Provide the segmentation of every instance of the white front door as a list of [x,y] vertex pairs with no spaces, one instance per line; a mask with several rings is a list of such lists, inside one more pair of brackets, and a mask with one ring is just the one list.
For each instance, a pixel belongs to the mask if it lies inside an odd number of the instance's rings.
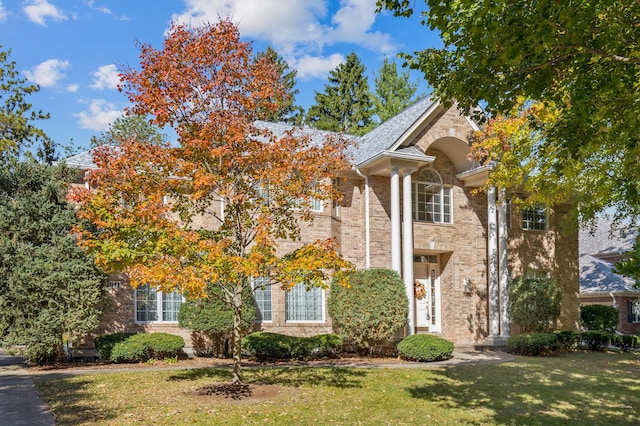
[[419,283],[421,284],[425,290],[423,299],[416,298],[416,327],[421,328],[427,328],[429,332],[436,333],[441,332],[441,311],[439,267],[437,263],[414,263],[414,275]]

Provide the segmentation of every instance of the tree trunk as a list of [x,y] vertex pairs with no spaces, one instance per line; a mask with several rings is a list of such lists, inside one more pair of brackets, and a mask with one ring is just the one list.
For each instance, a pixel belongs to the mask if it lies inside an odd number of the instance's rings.
[[242,297],[242,289],[238,290],[237,288],[234,295],[234,311],[233,334],[233,375],[232,384],[242,384],[242,375],[241,366],[242,356],[241,333],[241,315],[243,302]]

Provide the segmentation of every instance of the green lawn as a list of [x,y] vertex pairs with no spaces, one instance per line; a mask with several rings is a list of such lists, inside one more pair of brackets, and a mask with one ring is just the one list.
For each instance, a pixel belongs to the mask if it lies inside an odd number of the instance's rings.
[[37,382],[38,390],[48,403],[59,425],[134,425],[223,425],[268,424],[298,425],[327,424],[417,425],[421,424],[482,425],[500,424],[545,425],[609,425],[640,424],[640,355],[625,353],[576,353],[550,358],[520,357],[509,363],[474,366],[456,366],[441,368],[379,368],[373,369],[288,367],[249,369],[245,370],[245,381],[279,392],[270,398],[233,399],[201,394],[200,390],[215,383],[229,381],[231,373],[225,369],[108,373]]

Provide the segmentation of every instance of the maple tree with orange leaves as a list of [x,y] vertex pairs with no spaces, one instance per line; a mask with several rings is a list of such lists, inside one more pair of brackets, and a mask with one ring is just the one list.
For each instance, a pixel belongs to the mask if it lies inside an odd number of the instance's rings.
[[[105,146],[94,149],[94,161],[98,168],[88,178],[91,190],[77,189],[72,196],[80,205],[79,215],[92,225],[77,229],[80,244],[94,252],[99,265],[108,271],[125,270],[134,286],[147,284],[167,292],[178,290],[188,297],[206,297],[205,287],[211,283],[220,287],[225,302],[234,310],[234,357],[233,384],[241,383],[241,338],[240,331],[243,291],[252,286],[252,277],[268,277],[271,283],[290,288],[301,282],[308,286],[326,286],[331,275],[346,286],[346,272],[353,268],[340,255],[333,239],[303,243],[300,224],[313,220],[312,200],[334,200],[340,196],[332,181],[349,166],[347,151],[350,141],[337,135],[331,136],[320,143],[299,128],[277,135],[259,120],[290,97],[281,83],[276,64],[266,56],[253,57],[250,43],[240,41],[238,28],[227,19],[199,28],[173,25],[160,51],[146,44],[141,45],[140,69],[122,69],[120,88],[133,104],[127,113],[150,117],[151,123],[160,127],[169,126],[177,133],[177,142],[154,144],[133,139],[123,140],[117,147]],[[284,241],[298,241],[297,249],[286,253],[278,246]]]

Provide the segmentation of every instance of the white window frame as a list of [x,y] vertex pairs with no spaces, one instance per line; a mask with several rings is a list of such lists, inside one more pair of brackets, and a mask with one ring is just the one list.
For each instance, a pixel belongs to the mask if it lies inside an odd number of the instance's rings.
[[[134,289],[134,319],[136,324],[161,323],[174,324],[178,323],[176,311],[176,320],[164,320],[164,316],[165,312],[164,307],[164,299],[163,297],[166,293],[146,285],[142,285]],[[138,291],[145,289],[156,292],[155,293],[156,318],[160,318],[153,320],[138,320]],[[184,303],[184,297],[180,295],[180,304]],[[167,295],[176,295],[175,291]]]
[[633,317],[633,321],[630,323],[640,323],[640,300],[635,300],[637,301],[631,301],[631,307],[632,311],[631,312],[631,316]]
[[[270,280],[266,277],[257,277],[252,279],[252,285],[254,300],[256,305],[257,313],[256,323],[271,323],[273,320],[273,294]],[[268,311],[264,308],[264,304],[267,300],[264,296],[268,291],[269,307]],[[269,319],[264,319],[264,313],[269,312]],[[258,294],[262,295],[260,300],[255,296]]]
[[[453,187],[450,185],[444,185],[441,175],[434,169],[428,168],[418,174],[416,179],[412,185],[412,200],[413,220],[417,222],[434,223],[449,224],[453,224]],[[428,205],[433,205],[438,207],[439,211],[434,210],[433,214],[425,208]],[[428,195],[438,199],[436,203],[427,200]],[[437,179],[432,179],[428,180],[423,177],[428,174]],[[420,201],[420,194],[424,197],[424,201]],[[440,220],[435,220],[433,216],[439,216]],[[432,215],[432,219],[427,219],[427,215]],[[430,188],[434,188],[434,190],[427,193]],[[448,203],[444,200],[448,199]],[[423,208],[420,210],[421,204]]]
[[549,226],[549,219],[548,208],[540,206],[536,206],[534,207],[527,207],[522,210],[522,229],[528,231],[536,231],[543,232],[548,230]]
[[[287,292],[285,298],[285,319],[287,323],[321,323],[325,322],[325,290],[319,287],[311,287],[308,292],[306,285],[302,283],[296,285]],[[295,318],[290,319],[290,313],[295,308],[291,308],[292,298],[300,296],[300,294],[304,294],[306,300],[307,296],[311,296],[312,298],[319,297],[320,301],[320,307],[314,306],[313,312],[320,312],[320,319],[306,319],[306,313],[307,309],[305,300],[303,307],[305,310],[304,314],[305,318],[299,319],[299,314],[294,317]],[[320,295],[312,295],[318,291]],[[315,298],[311,300],[315,303]]]

